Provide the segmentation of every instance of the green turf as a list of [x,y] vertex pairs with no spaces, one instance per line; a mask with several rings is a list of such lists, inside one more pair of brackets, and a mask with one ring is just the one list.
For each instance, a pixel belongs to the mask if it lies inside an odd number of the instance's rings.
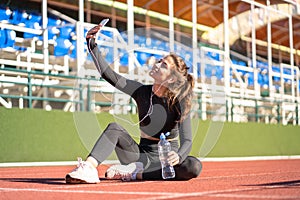
[[[113,116],[106,113],[98,114],[83,112],[72,113],[55,110],[50,112],[37,109],[25,109],[21,110],[16,108],[10,109],[6,109],[0,106],[0,118],[1,122],[0,127],[0,145],[1,149],[0,156],[0,162],[62,161],[76,160],[78,156],[83,157],[87,156],[97,138],[101,135],[101,133],[110,122],[116,122],[122,124],[132,135],[137,142],[139,140],[138,133],[138,126],[131,124],[137,122],[137,115]],[[253,123],[226,123],[206,121],[193,120],[193,148],[190,154],[199,157],[265,156],[282,155],[300,155],[300,127],[289,125],[288,126]],[[108,159],[116,159],[115,154],[112,154]],[[124,119],[131,122],[132,123],[125,122]]]
[[237,156],[267,156],[290,155],[300,155],[300,127],[290,125],[286,126],[280,125],[276,125],[253,123],[225,123],[223,129],[222,133],[215,147],[209,154],[210,157]]
[[26,109],[22,110],[14,109],[9,109],[9,110],[1,108],[0,112],[1,126],[0,134],[1,136],[0,144],[1,148],[1,162],[22,161],[44,161],[59,160],[57,161],[69,160],[74,157],[78,156],[85,155],[86,151],[83,147],[76,133],[71,113],[64,113],[57,111],[46,112],[41,110],[33,109],[30,110]]

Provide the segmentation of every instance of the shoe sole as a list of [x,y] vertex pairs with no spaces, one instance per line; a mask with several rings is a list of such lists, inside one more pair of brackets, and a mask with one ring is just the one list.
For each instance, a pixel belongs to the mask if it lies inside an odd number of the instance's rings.
[[96,184],[100,183],[100,181],[98,182],[88,182],[84,180],[73,178],[69,175],[67,175],[65,179],[66,183],[69,184]]

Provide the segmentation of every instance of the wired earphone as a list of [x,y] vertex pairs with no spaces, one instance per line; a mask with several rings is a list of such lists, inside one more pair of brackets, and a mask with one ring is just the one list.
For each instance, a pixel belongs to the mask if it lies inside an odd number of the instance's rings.
[[[152,85],[152,89],[150,99],[150,104],[147,112],[145,116],[140,120],[136,123],[132,123],[132,122],[123,118],[119,117],[115,115],[113,116],[128,123],[134,126],[138,125],[146,119],[146,117],[150,116],[153,112],[153,97],[155,94],[164,84],[165,83],[171,80],[172,80],[172,78],[164,81],[159,85],[158,90],[157,88],[154,92],[153,90],[154,88]],[[99,61],[97,59],[95,55],[91,49],[90,40],[88,40],[87,43],[88,49],[92,56],[96,66],[101,76],[101,74],[102,74]],[[100,91],[104,98],[108,99],[106,100],[111,100],[110,98],[105,95],[102,91]],[[112,105],[113,107],[113,104]]]

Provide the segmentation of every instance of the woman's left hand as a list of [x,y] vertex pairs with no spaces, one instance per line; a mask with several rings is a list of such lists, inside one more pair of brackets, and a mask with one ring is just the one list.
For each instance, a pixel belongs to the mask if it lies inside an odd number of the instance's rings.
[[173,166],[177,165],[179,162],[179,155],[174,151],[170,151],[168,155],[168,162]]
[[87,38],[95,38],[97,33],[101,28],[101,25],[96,25],[98,26],[95,26],[88,31],[86,37]]

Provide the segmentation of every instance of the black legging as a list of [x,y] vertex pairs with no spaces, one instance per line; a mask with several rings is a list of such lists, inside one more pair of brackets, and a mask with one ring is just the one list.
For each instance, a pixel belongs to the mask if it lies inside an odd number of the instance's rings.
[[[101,163],[115,150],[118,158],[121,164],[127,164],[138,161],[143,163],[145,168],[143,174],[143,180],[161,180],[162,176],[160,163],[158,158],[157,145],[157,141],[148,140],[143,138],[141,138],[140,144],[137,144],[129,134],[123,127],[116,123],[110,123],[97,141],[92,150],[89,156],[91,156],[97,160],[99,165]],[[201,163],[196,157],[188,156],[182,163],[174,166],[175,171],[176,175],[174,179],[179,180],[188,180],[197,177],[200,173],[202,169]],[[171,141],[172,150],[178,150],[178,141]]]

